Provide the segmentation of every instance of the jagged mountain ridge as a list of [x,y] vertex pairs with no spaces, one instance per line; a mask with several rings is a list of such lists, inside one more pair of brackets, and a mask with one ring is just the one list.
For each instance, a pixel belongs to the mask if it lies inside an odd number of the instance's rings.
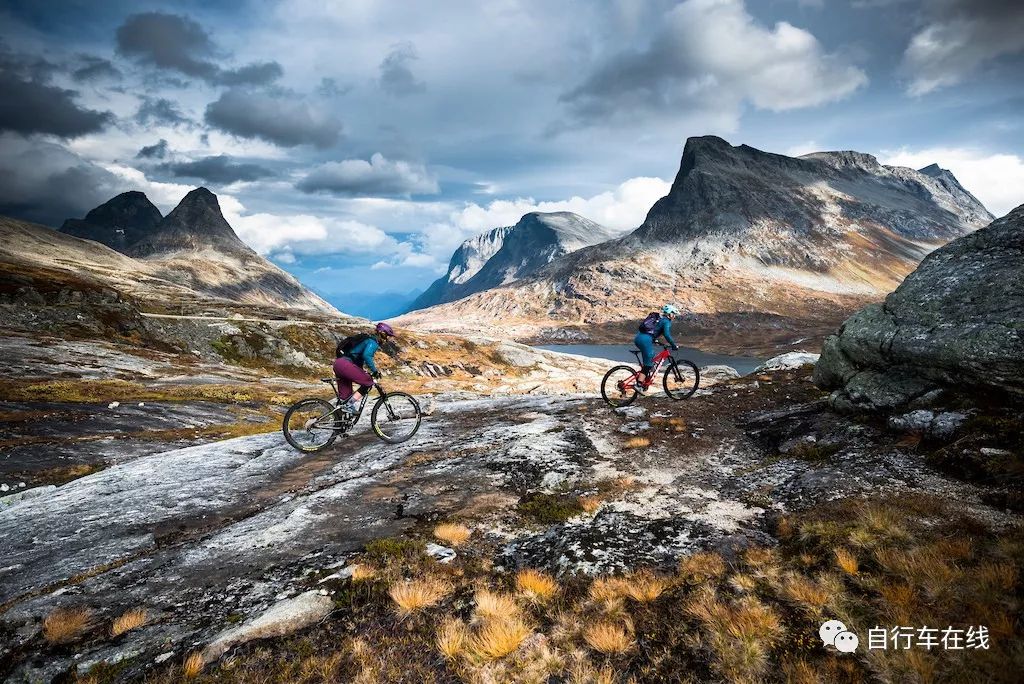
[[242,243],[223,216],[216,195],[203,187],[189,192],[174,210],[154,223],[153,218],[160,213],[141,192],[123,193],[90,212],[85,219],[68,219],[59,230],[6,218],[0,224],[0,259],[8,270],[29,274],[42,272],[87,279],[122,292],[153,308],[201,307],[207,305],[252,307],[337,317],[340,312],[295,279]]
[[526,277],[556,259],[585,247],[607,241],[615,236],[617,232],[571,212],[532,212],[525,215],[513,226],[496,228],[465,241],[453,254],[447,274],[438,279],[412,304],[411,311],[455,300]]
[[687,140],[678,173],[668,194],[653,206],[643,224],[629,235],[579,250],[556,259],[525,278],[454,302],[402,316],[398,322],[426,330],[478,331],[529,341],[577,340],[620,341],[638,316],[665,302],[674,302],[688,312],[681,325],[708,347],[731,351],[777,348],[804,337],[821,338],[851,312],[891,291],[932,249],[992,221],[990,213],[946,171],[927,168],[928,173],[882,165],[873,156],[856,152],[824,152],[792,158],[707,136]]

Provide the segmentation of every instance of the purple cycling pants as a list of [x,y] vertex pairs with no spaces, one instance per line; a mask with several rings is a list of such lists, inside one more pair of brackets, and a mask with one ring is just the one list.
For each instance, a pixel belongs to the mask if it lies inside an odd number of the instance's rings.
[[372,387],[373,383],[372,377],[365,371],[347,358],[342,357],[337,359],[334,363],[333,369],[338,381],[338,389],[339,397],[343,400],[349,399],[353,393],[353,383],[359,384],[364,393]]

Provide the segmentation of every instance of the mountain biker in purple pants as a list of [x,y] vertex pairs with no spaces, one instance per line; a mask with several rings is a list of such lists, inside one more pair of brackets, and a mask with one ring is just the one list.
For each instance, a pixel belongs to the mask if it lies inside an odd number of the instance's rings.
[[674,351],[679,348],[672,338],[670,328],[672,319],[680,312],[677,308],[669,303],[661,308],[661,314],[650,314],[642,323],[634,339],[634,343],[641,352],[643,379],[635,385],[638,392],[644,393],[653,370],[654,344],[659,337],[664,336],[666,341]]
[[[395,337],[395,331],[386,323],[380,322],[375,327],[375,335],[365,335],[336,359],[333,366],[335,375],[338,381],[338,394],[340,399],[346,403],[342,406],[347,410],[355,410],[363,395],[373,387],[373,379],[382,377],[375,364],[373,358],[380,345],[389,337]],[[359,389],[353,392],[353,383],[359,384]],[[370,371],[364,370],[363,365]]]

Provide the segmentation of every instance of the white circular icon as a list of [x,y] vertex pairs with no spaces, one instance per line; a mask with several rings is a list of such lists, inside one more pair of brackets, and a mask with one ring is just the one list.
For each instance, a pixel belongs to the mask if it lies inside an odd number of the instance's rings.
[[847,653],[851,653],[855,652],[859,644],[859,640],[856,634],[848,631],[843,631],[835,636],[834,645],[839,652]]
[[835,645],[835,639],[838,634],[848,631],[845,624],[838,620],[830,620],[821,625],[819,631],[819,635],[824,644],[831,645]]

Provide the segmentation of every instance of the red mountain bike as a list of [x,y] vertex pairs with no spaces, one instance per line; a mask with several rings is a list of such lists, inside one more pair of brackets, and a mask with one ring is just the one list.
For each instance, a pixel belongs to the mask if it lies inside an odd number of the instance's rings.
[[[699,385],[699,369],[692,361],[674,358],[669,351],[669,345],[658,343],[664,349],[653,358],[654,364],[650,377],[643,385],[645,389],[649,388],[663,365],[667,364],[663,378],[663,387],[667,396],[674,400],[687,399],[695,393]],[[627,365],[621,365],[612,368],[603,378],[601,386],[602,397],[610,406],[619,407],[631,404],[638,396],[637,384],[642,376],[642,366],[639,370]],[[641,351],[633,349],[632,353],[636,354],[638,363],[641,363]]]

